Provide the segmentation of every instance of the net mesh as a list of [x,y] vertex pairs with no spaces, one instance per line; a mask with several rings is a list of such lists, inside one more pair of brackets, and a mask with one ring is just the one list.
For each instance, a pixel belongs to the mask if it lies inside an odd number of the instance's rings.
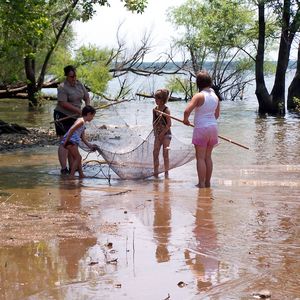
[[[153,161],[154,135],[153,130],[138,125],[134,126],[128,125],[118,114],[114,114],[114,120],[106,120],[111,124],[98,125],[91,123],[86,130],[87,139],[92,143],[98,146],[99,152],[112,170],[122,179],[143,179],[154,175]],[[169,170],[183,165],[189,162],[195,158],[194,149],[192,144],[189,145],[182,142],[173,135],[169,147]],[[162,147],[159,154],[159,173],[165,172]],[[118,124],[111,125],[113,121]],[[106,119],[102,115],[102,121]],[[148,130],[148,135],[144,136]]]

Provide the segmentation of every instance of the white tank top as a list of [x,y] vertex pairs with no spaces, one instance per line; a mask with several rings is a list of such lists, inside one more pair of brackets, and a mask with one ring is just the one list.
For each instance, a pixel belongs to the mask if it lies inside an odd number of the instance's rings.
[[195,128],[200,128],[204,127],[215,126],[217,125],[217,121],[215,117],[215,111],[217,107],[218,103],[218,98],[212,88],[211,90],[203,90],[200,92],[204,94],[204,104],[195,108],[194,123]]

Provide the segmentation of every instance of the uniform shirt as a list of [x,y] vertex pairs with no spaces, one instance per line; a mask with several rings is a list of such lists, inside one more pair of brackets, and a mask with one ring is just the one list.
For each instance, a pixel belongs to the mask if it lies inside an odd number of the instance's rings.
[[80,81],[76,80],[76,82],[74,86],[70,85],[70,84],[66,79],[64,82],[59,85],[58,90],[57,97],[58,103],[55,109],[55,110],[60,112],[66,115],[73,115],[74,113],[61,107],[59,104],[61,102],[68,102],[80,109],[81,109],[81,104],[83,99],[88,99],[89,95],[86,89],[82,83]]

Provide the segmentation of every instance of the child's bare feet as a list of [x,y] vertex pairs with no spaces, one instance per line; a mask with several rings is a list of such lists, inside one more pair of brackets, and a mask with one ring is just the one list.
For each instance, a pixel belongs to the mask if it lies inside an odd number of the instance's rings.
[[205,185],[203,184],[197,183],[199,184],[195,185],[196,187],[201,188],[205,188]]

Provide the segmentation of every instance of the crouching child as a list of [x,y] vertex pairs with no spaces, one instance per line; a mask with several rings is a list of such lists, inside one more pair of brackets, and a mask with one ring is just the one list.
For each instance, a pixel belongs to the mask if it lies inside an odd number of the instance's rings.
[[95,115],[96,111],[94,107],[88,105],[83,107],[81,117],[76,120],[72,126],[64,136],[61,143],[69,152],[71,156],[71,160],[70,177],[74,177],[76,171],[78,171],[80,179],[84,177],[82,167],[82,159],[81,155],[79,151],[79,146],[80,140],[89,148],[93,151],[97,150],[97,146],[88,142],[85,136],[85,123],[92,121]]

